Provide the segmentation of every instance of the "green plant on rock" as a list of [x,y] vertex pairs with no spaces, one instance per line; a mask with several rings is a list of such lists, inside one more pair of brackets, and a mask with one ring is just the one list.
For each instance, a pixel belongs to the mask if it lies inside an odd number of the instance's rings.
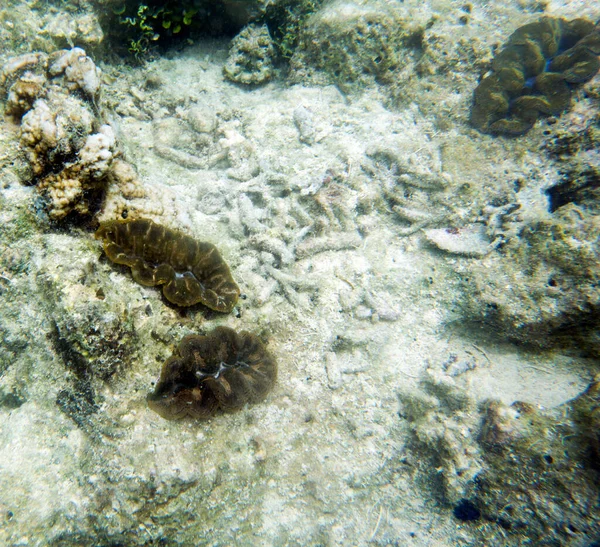
[[279,54],[286,59],[290,59],[293,55],[298,44],[301,33],[309,17],[319,9],[324,0],[290,0],[280,3],[275,3],[274,6],[268,8],[264,17],[264,21],[267,25]]
[[154,44],[182,35],[188,35],[191,29],[199,24],[199,0],[185,0],[181,1],[171,0],[162,1],[158,0],[148,0],[145,4],[137,1],[127,1],[120,7],[112,12],[118,17],[118,23],[122,25],[130,53],[139,58],[148,53]]

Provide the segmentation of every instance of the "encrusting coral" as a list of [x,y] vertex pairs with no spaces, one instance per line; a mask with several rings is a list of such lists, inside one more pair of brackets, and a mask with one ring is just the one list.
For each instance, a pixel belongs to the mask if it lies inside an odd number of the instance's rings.
[[247,25],[232,41],[229,56],[223,70],[224,74],[229,80],[247,85],[254,84],[261,84],[269,80],[273,74],[273,62],[275,54],[275,48],[266,25]]
[[504,47],[493,60],[491,73],[484,78],[474,92],[474,102],[471,114],[471,124],[484,133],[521,134],[530,130],[541,115],[558,115],[570,106],[572,85],[589,81],[600,68],[600,25],[581,18],[568,21],[562,18],[543,17],[539,21],[522,26],[511,35]]
[[166,299],[179,306],[190,306],[200,303],[214,310],[222,312],[231,312],[237,302],[240,294],[240,289],[233,279],[229,268],[214,245],[204,242],[199,242],[188,236],[155,223],[147,219],[107,221],[96,231],[96,238],[103,240],[105,252],[111,261],[129,266],[132,271],[133,278],[140,284],[148,286],[161,286]]
[[214,415],[218,410],[229,411],[240,409],[247,403],[255,403],[261,401],[272,387],[276,379],[277,371],[276,362],[256,336],[246,331],[238,333],[228,327],[218,327],[205,336],[192,335],[184,337],[173,356],[168,359],[163,366],[160,378],[153,393],[148,395],[148,403],[150,408],[166,419],[180,419],[188,416],[193,418],[204,419]]

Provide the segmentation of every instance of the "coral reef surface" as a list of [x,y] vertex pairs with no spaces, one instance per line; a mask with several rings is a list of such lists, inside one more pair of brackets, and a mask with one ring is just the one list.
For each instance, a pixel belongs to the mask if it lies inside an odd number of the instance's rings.
[[465,316],[490,327],[498,334],[511,340],[540,347],[574,347],[586,354],[600,356],[600,338],[598,334],[600,315],[599,263],[600,209],[598,202],[600,183],[598,148],[600,143],[598,102],[595,98],[599,90],[596,78],[589,86],[589,97],[585,97],[546,131],[540,147],[552,162],[555,172],[535,196],[527,189],[528,181],[518,182],[517,191],[511,204],[504,207],[505,212],[488,222],[489,235],[497,240],[498,251],[488,255],[479,263],[458,265],[457,270],[464,280]]
[[407,418],[412,437],[409,445],[418,463],[423,485],[440,497],[441,502],[453,507],[453,514],[459,521],[471,522],[485,544],[525,545],[531,542],[544,547],[589,545],[600,538],[600,524],[597,500],[600,490],[600,478],[598,466],[599,382],[595,381],[579,396],[556,409],[546,410],[518,401],[510,405],[491,399],[476,405],[472,397],[450,376],[430,369],[420,384],[421,390],[401,394],[402,416]]
[[290,66],[295,74],[294,79],[301,80],[312,67],[321,71],[333,82],[347,89],[370,85],[376,81],[381,83],[389,82],[397,70],[408,63],[411,46],[419,32],[416,27],[404,20],[398,10],[386,2],[349,2],[338,0],[326,4],[308,19],[300,34],[298,47],[290,61]]
[[232,41],[228,58],[223,70],[224,74],[230,81],[247,85],[264,83],[273,77],[275,50],[267,25],[247,25]]
[[22,153],[21,178],[23,182],[37,185],[41,204],[52,221],[63,220],[72,213],[79,215],[89,215],[97,209],[102,199],[107,176],[116,152],[116,141],[112,128],[102,122],[97,110],[96,101],[99,93],[101,72],[81,48],[56,51],[49,55],[42,53],[31,53],[9,59],[0,73],[0,85],[6,92],[5,114],[19,124],[20,143]]
[[[585,0],[508,0],[504,2],[346,0],[326,2],[317,14],[318,0],[276,0],[282,17],[265,19],[279,55],[295,57],[288,78],[259,87],[233,85],[222,76],[231,36],[180,42],[166,54],[146,57],[142,65],[121,61],[114,50],[100,58],[102,90],[93,98],[60,75],[53,78],[35,54],[22,60],[31,78],[14,88],[9,112],[0,125],[0,544],[60,547],[180,545],[407,545],[423,547],[554,545],[579,547],[597,543],[597,477],[584,452],[597,455],[597,398],[593,390],[571,410],[568,401],[586,389],[599,367],[579,342],[597,302],[598,76],[582,86],[567,113],[536,126],[522,139],[490,139],[467,125],[473,92],[495,49],[514,29],[514,22],[536,20],[540,11],[597,21],[599,7]],[[244,291],[230,314],[168,304],[161,291],[136,284],[127,267],[99,259],[100,245],[87,230],[117,219],[147,219],[217,245]],[[48,226],[37,188],[27,184],[62,171],[109,120],[118,146],[103,184],[108,186],[99,215],[76,223]],[[210,333],[217,326],[256,333],[276,358],[278,379],[260,404],[247,404],[246,383],[264,388],[264,379],[215,346],[201,343],[175,348],[185,336]],[[61,108],[78,116],[58,115],[59,144],[39,149],[41,176],[34,175],[24,145],[19,154],[20,122],[40,99],[47,102],[49,120]],[[29,2],[31,24],[14,0],[0,8],[0,64],[18,53],[4,49],[31,36],[44,10],[62,17],[71,2]],[[161,365],[171,359],[181,367],[162,393],[182,420],[163,419],[148,407]],[[566,326],[565,347],[530,348],[526,342],[555,340],[553,324]],[[191,419],[189,409],[199,402],[213,406],[220,395],[223,402],[208,419]],[[94,5],[108,7],[105,0],[78,0],[74,22]],[[443,371],[418,384],[422,371],[441,361]],[[36,47],[43,35],[17,50],[54,51]],[[224,17],[207,17],[217,35]],[[59,102],[46,101],[55,80]],[[296,25],[285,28],[287,6]],[[199,377],[184,367],[202,365]],[[282,61],[273,77],[287,75]],[[215,356],[208,368],[200,361]]]

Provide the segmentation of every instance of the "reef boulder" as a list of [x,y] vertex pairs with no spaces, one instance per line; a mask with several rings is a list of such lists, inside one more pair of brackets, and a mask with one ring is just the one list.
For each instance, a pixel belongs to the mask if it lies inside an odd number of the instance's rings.
[[265,83],[272,77],[274,69],[273,63],[275,55],[275,48],[268,29],[266,25],[248,25],[232,41],[228,59],[223,70],[225,77],[234,82],[248,85]]

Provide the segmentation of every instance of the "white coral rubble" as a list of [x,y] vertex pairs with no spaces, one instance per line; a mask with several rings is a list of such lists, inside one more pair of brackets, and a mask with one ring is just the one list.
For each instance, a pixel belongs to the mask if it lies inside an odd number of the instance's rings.
[[48,71],[51,76],[54,77],[64,74],[68,89],[72,90],[76,89],[80,89],[90,98],[94,98],[99,91],[101,71],[87,55],[83,49],[76,47],[69,50],[62,50],[52,54]]

